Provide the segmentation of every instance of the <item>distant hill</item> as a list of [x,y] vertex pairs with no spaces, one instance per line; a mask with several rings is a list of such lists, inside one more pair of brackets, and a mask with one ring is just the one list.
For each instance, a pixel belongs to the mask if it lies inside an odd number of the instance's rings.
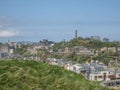
[[70,71],[67,71],[62,68],[56,66],[48,65],[48,64],[35,61],[26,61],[20,60],[22,61],[14,60],[3,60],[5,61],[0,61],[0,90],[110,90],[104,87],[100,86],[98,82],[93,82],[86,80],[83,76]]

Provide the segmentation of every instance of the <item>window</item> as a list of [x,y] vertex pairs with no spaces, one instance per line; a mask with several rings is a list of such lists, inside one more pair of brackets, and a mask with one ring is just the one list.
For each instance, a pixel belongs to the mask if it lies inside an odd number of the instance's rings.
[[101,76],[98,76],[98,78],[102,78],[102,74]]
[[97,76],[94,76],[94,79],[97,80]]

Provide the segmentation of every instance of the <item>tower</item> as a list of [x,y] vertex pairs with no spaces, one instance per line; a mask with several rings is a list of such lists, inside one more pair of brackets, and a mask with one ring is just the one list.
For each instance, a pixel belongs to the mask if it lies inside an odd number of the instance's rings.
[[78,38],[78,35],[76,34],[78,34],[76,29],[75,31],[75,38]]

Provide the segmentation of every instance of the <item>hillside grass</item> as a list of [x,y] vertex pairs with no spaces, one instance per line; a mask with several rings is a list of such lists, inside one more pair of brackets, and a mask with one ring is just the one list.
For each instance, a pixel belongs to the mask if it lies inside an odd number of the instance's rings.
[[104,87],[100,86],[98,82],[93,82],[86,80],[83,76],[70,71],[67,71],[62,68],[55,66],[50,65],[48,64],[35,61],[27,61],[20,60],[22,61],[14,60],[4,60],[0,61],[0,90],[110,90]]

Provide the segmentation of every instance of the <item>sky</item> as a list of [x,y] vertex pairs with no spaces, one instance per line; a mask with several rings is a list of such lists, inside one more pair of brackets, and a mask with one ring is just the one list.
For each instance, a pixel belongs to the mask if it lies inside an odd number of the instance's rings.
[[61,41],[65,39],[66,41],[71,39],[74,38],[75,30],[79,31],[78,32],[78,36],[84,37],[96,36],[100,36],[102,40],[103,37],[108,38],[111,40],[115,40],[120,41],[120,0],[0,0],[0,42],[5,42],[9,40],[12,41],[29,41],[38,42],[38,41],[43,39],[47,39],[51,41]]

